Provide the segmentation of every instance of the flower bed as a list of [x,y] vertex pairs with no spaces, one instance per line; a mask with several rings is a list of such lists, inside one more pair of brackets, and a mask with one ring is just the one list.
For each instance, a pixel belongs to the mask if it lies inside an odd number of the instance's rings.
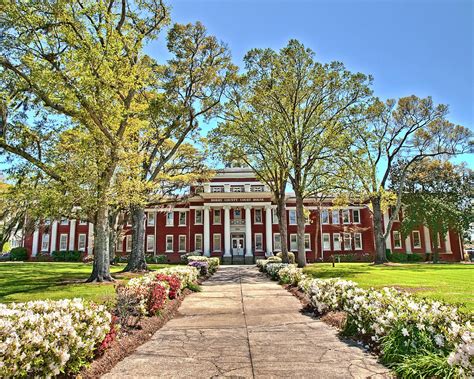
[[187,263],[189,264],[193,262],[206,262],[208,265],[208,271],[211,275],[212,274],[216,272],[220,264],[220,259],[217,257],[196,256],[195,256],[187,256]]
[[383,362],[393,369],[395,373],[402,377],[471,377],[474,369],[474,326],[472,314],[466,315],[459,311],[457,307],[432,300],[420,298],[391,288],[384,288],[380,290],[360,288],[355,282],[337,279],[312,279],[303,274],[302,270],[290,265],[275,264],[266,262],[258,262],[260,269],[282,283],[298,286],[309,298],[312,306],[318,314],[323,315],[332,311],[346,313],[347,319],[343,327],[343,333],[360,341],[379,353]]
[[44,377],[56,375],[63,373],[76,373],[84,363],[92,359],[95,351],[101,344],[110,330],[112,317],[105,307],[85,302],[81,299],[66,300],[56,301],[35,301],[24,303],[0,304],[0,354],[2,358],[0,364],[0,377]]

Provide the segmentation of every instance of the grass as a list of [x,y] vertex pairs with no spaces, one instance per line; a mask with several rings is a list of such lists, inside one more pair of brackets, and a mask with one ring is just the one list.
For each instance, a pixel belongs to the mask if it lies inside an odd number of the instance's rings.
[[[20,262],[16,263],[0,263],[0,302],[23,302],[32,300],[72,298],[79,297],[101,303],[111,300],[114,294],[114,283],[84,283],[92,271],[92,265],[80,263],[25,263]],[[119,281],[126,280],[135,275],[118,273],[124,268],[125,264],[110,267],[114,277]],[[165,264],[152,264],[148,266],[153,269],[169,266]]]
[[331,263],[319,263],[306,266],[304,272],[320,279],[338,277],[356,282],[363,288],[393,286],[413,293],[417,296],[421,296],[441,300],[454,304],[462,304],[462,308],[474,312],[474,265],[460,264],[442,264],[438,265],[426,264],[406,264],[375,266],[369,263],[336,263],[336,267],[333,268]]

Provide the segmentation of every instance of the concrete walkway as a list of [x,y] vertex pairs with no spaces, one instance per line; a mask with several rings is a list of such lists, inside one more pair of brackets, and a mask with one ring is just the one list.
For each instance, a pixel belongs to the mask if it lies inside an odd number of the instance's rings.
[[340,340],[335,330],[324,323],[301,313],[301,304],[298,299],[257,271],[256,267],[244,266],[222,266],[212,278],[204,283],[202,292],[193,294],[186,298],[179,309],[179,314],[154,335],[151,340],[138,348],[136,352],[119,363],[105,378],[137,378],[142,377],[191,378],[231,377],[254,378],[288,377],[329,378],[388,378],[388,370],[367,353]]

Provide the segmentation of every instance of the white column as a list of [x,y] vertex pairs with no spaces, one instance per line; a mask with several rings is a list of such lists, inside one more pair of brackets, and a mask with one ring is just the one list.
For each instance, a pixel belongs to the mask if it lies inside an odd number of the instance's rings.
[[[384,229],[384,233],[386,233],[389,221],[389,215],[388,210],[386,210],[383,215]],[[386,239],[386,248],[392,250],[392,248],[390,235],[390,233]]]
[[405,247],[406,253],[412,253],[411,243],[411,239],[410,236],[407,236],[405,240]]
[[93,254],[94,236],[94,227],[92,223],[88,223],[88,246],[87,253],[88,255],[92,255]]
[[77,220],[73,219],[71,220],[70,220],[69,239],[69,250],[74,250],[75,239],[75,235],[76,221]]
[[444,252],[450,254],[452,253],[451,246],[449,231],[448,231],[445,237],[445,245],[446,251]]
[[210,208],[209,206],[205,206],[203,207],[204,215],[204,227],[203,240],[204,238],[203,245],[204,255],[206,256],[210,256]]
[[272,210],[271,206],[267,205],[265,208],[265,224],[266,246],[266,255],[268,256],[272,256],[273,254],[273,248],[272,244],[273,240],[272,231]]
[[431,241],[429,229],[425,226],[423,226],[424,233],[425,247],[425,252],[428,253],[432,253],[431,246]]
[[245,225],[246,245],[246,251],[245,255],[248,256],[252,256],[252,224],[251,211],[252,207],[250,205],[246,205],[245,208]]
[[40,229],[36,228],[33,234],[32,251],[32,256],[34,257],[36,256],[38,252],[39,234],[39,230]]
[[230,238],[231,240],[230,231],[230,206],[224,206],[224,256],[226,257],[230,257],[231,255],[231,248],[230,250],[231,243]]
[[57,232],[58,223],[56,220],[52,222],[52,225],[50,239],[50,253],[56,250],[56,246]]

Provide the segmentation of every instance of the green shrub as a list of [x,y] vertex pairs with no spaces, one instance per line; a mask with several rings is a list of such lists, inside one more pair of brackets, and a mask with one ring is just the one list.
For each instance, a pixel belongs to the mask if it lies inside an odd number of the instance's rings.
[[446,358],[446,357],[431,353],[426,353],[407,357],[403,361],[391,367],[394,373],[397,374],[397,377],[410,379],[427,378],[459,378],[463,376],[459,373],[459,368],[454,366],[450,366]]
[[157,256],[152,255],[148,255],[144,258],[146,259],[146,263],[151,264],[163,264],[168,262],[167,256],[165,255],[155,255]]
[[65,251],[53,251],[51,254],[53,261],[60,262],[81,262],[81,252],[76,250],[69,250]]
[[419,254],[413,253],[408,254],[406,253],[390,253],[388,254],[387,255],[387,259],[391,262],[401,263],[412,262],[419,262],[423,260],[423,256]]
[[[295,254],[292,252],[288,252],[288,254],[289,262],[287,263],[294,264],[296,260],[295,259]],[[280,252],[275,255],[281,259],[283,259],[283,254],[284,253]]]
[[28,256],[26,248],[22,247],[15,247],[17,248],[13,248],[10,252],[10,257],[12,261],[26,261],[28,258]]

